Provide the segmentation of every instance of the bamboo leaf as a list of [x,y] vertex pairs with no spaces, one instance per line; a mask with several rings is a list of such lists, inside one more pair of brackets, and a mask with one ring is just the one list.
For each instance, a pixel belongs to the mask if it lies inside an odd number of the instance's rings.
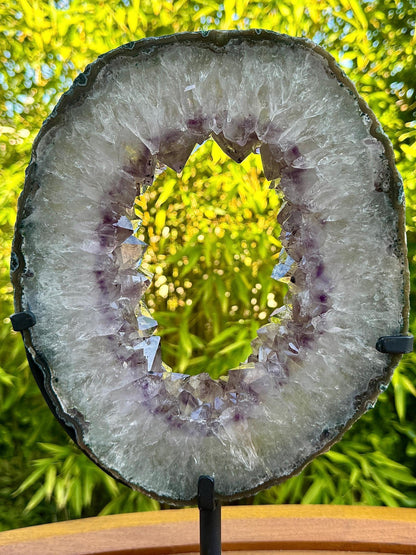
[[45,497],[45,491],[43,487],[40,487],[36,492],[31,498],[29,502],[26,506],[24,510],[25,513],[28,513],[34,509]]
[[136,10],[132,8],[128,10],[127,15],[127,23],[129,28],[132,33],[135,33],[138,25],[138,18]]
[[244,341],[238,341],[231,344],[225,347],[218,352],[218,355],[223,355],[230,352],[237,350],[241,350],[243,348],[247,348],[247,344],[246,340],[242,340]]
[[45,474],[45,470],[44,466],[42,466],[31,473],[22,483],[14,493],[14,497],[22,493],[37,481],[39,480],[41,476]]
[[367,18],[363,10],[361,5],[358,0],[349,0],[350,4],[355,16],[360,23],[362,29],[367,30],[368,26],[368,23]]
[[173,191],[176,183],[175,180],[171,179],[171,180],[167,181],[163,188],[161,193],[158,198],[156,202],[156,207],[159,208],[167,201],[172,194]]
[[44,483],[44,489],[46,498],[49,499],[51,498],[55,485],[56,481],[56,467],[55,465],[51,465],[47,470]]
[[219,345],[225,341],[227,339],[231,337],[235,337],[238,329],[236,326],[232,326],[226,328],[212,339],[208,344],[209,347],[213,347]]
[[322,488],[323,484],[321,479],[316,479],[311,485],[306,492],[302,499],[302,504],[308,504],[319,503],[322,497]]

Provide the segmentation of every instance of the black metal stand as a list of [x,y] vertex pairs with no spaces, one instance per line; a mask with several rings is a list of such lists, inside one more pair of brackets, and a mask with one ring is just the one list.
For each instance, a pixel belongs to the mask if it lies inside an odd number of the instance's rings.
[[215,498],[214,483],[214,479],[210,476],[200,476],[198,482],[198,503],[200,519],[200,555],[221,555],[221,503]]
[[376,348],[379,352],[393,354],[402,354],[411,353],[413,350],[413,337],[410,333],[406,335],[390,336],[384,336],[379,338],[376,344]]

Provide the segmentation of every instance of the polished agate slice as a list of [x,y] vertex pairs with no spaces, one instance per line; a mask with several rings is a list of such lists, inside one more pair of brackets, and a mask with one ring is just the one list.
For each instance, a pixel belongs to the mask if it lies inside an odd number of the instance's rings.
[[[213,475],[218,496],[229,499],[252,493],[297,473],[315,456],[325,450],[371,405],[388,382],[400,356],[377,351],[378,337],[407,333],[408,286],[403,219],[404,203],[401,179],[394,166],[392,148],[373,114],[331,57],[311,42],[265,31],[192,33],[130,43],[99,58],[80,75],[46,121],[36,139],[19,208],[13,258],[16,311],[32,311],[37,323],[23,334],[36,377],[53,411],[82,449],[105,470],[132,487],[172,503],[188,503],[196,499],[198,476]],[[258,330],[249,359],[217,381],[205,373],[193,377],[168,370],[162,362],[157,325],[142,300],[152,278],[140,265],[147,246],[137,238],[131,220],[133,203],[166,165],[180,173],[194,147],[212,137],[233,160],[240,163],[251,151],[261,155],[265,175],[286,199],[277,218],[281,226],[282,251],[272,277],[291,284],[286,304],[271,315],[270,322]]]

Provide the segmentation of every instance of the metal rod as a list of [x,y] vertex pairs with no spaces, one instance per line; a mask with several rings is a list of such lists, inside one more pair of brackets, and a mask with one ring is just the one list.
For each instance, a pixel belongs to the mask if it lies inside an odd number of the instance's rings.
[[215,499],[214,480],[211,476],[200,476],[198,483],[198,502],[200,521],[200,555],[221,555],[221,505],[219,501]]

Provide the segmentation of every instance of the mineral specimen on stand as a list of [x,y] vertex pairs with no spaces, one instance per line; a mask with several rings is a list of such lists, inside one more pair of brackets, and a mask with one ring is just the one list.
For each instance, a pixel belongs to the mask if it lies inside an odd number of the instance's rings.
[[[214,475],[217,492],[223,498],[238,497],[280,481],[300,471],[315,455],[327,449],[364,411],[388,382],[399,357],[375,349],[378,337],[407,333],[408,287],[403,217],[404,203],[401,180],[394,166],[392,148],[372,113],[330,56],[312,42],[261,31],[177,35],[130,43],[99,58],[78,77],[43,126],[37,138],[20,202],[14,245],[13,279],[17,312],[31,310],[37,323],[23,334],[35,375],[54,412],[87,454],[109,472],[135,488],[173,503],[188,503],[196,498],[199,475]],[[142,302],[151,278],[140,266],[146,246],[136,238],[131,218],[133,203],[166,165],[180,172],[195,145],[212,137],[234,161],[240,162],[251,152],[260,152],[267,179],[275,179],[286,201],[279,215],[283,249],[272,277],[291,283],[287,302],[258,333],[250,358],[225,379],[215,380],[204,374],[192,377],[168,371],[160,359],[160,338],[152,334],[157,325]]]

